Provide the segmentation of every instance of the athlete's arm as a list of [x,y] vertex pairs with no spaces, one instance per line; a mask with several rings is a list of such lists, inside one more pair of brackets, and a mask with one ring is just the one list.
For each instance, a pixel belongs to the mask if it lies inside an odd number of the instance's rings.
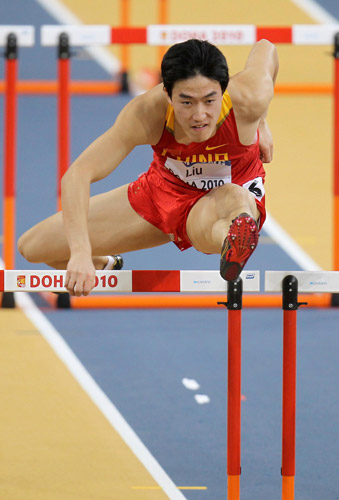
[[[87,220],[90,192],[90,184],[108,176],[137,145],[148,144],[156,144],[161,137],[167,106],[167,101],[161,86],[157,86],[146,94],[136,97],[126,105],[117,118],[113,126],[90,145],[75,161],[70,167],[62,179],[62,209],[64,225],[71,253],[66,281],[71,289],[74,283],[81,281],[88,292],[92,287],[95,272],[91,257],[91,246],[89,237]],[[78,279],[81,274],[82,278]]]
[[261,40],[255,44],[251,50],[243,71],[233,76],[230,80],[229,87],[229,91],[232,101],[240,139],[245,144],[251,144],[255,137],[255,133],[261,121],[265,120],[268,110],[268,108],[274,93],[274,86],[279,66],[277,51],[274,45],[266,40]]
[[263,163],[270,163],[273,158],[273,141],[272,134],[266,119],[262,119],[259,123],[258,127],[259,133],[259,140],[260,158]]

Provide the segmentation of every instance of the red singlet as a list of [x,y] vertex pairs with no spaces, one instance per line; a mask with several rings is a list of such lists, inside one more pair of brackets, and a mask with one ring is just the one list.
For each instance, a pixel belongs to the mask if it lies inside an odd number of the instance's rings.
[[265,173],[259,154],[259,136],[258,132],[256,142],[249,146],[245,146],[240,143],[230,97],[227,91],[223,95],[222,109],[217,123],[217,130],[214,136],[204,142],[185,145],[176,142],[174,135],[174,111],[172,105],[168,106],[164,130],[159,142],[153,148],[154,152],[153,161],[148,171],[143,174],[134,182],[129,185],[128,192],[129,201],[136,212],[159,229],[168,234],[181,251],[192,246],[186,232],[186,223],[187,217],[193,205],[209,191],[227,183],[233,183],[245,187],[254,195],[260,215],[260,229],[265,221],[265,198],[264,183]]

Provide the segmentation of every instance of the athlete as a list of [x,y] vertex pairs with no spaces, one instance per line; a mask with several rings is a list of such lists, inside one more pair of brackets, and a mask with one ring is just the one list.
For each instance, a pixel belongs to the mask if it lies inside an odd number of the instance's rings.
[[[220,273],[225,280],[236,279],[257,245],[259,233],[265,219],[264,171],[262,162],[269,162],[272,158],[272,138],[265,119],[274,91],[274,85],[278,69],[278,59],[275,46],[266,40],[259,41],[252,48],[243,70],[229,79],[228,67],[224,55],[213,45],[205,41],[193,39],[171,47],[164,56],[161,69],[163,82],[144,94],[133,99],[122,110],[112,127],[90,145],[72,164],[62,179],[62,211],[46,219],[29,230],[19,238],[18,249],[29,262],[43,262],[58,269],[67,269],[66,287],[71,295],[88,295],[94,285],[95,270],[115,267],[117,258],[113,258],[110,263],[105,255],[118,254],[157,246],[173,241],[181,251],[192,246],[200,252],[220,255]],[[132,183],[90,198],[90,184],[108,176],[136,146],[150,144],[154,151],[153,161],[148,170]]]

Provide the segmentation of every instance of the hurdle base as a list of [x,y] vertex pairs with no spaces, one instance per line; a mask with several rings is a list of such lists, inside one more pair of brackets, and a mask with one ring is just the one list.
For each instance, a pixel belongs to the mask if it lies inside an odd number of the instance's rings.
[[120,88],[121,93],[128,93],[129,91],[129,76],[126,70],[121,73],[121,90]]
[[295,477],[293,476],[283,476],[282,479],[282,500],[294,500],[294,485]]
[[15,308],[15,304],[14,293],[12,292],[3,292],[2,296],[1,305],[2,308]]
[[227,496],[227,500],[240,500],[240,475],[228,475],[228,481]]
[[59,309],[69,309],[71,308],[71,304],[70,295],[67,293],[59,293],[61,294],[57,294],[56,307]]
[[331,296],[331,306],[334,307],[339,307],[339,293],[332,293]]

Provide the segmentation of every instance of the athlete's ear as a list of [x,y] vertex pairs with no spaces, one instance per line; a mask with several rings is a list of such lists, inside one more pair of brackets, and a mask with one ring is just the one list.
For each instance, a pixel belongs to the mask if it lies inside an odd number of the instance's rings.
[[166,90],[165,86],[163,86],[163,90],[165,93],[169,104],[173,103],[172,102],[172,100],[168,93],[167,88]]

